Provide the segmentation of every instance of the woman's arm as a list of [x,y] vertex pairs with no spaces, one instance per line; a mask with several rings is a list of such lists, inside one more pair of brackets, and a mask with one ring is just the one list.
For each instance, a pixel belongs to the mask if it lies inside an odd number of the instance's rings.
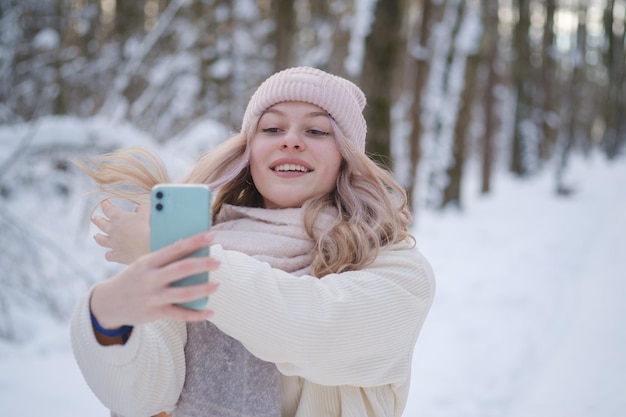
[[[212,240],[212,233],[201,233],[140,258],[111,278],[96,285],[80,302],[73,315],[71,336],[75,357],[86,380],[94,392],[107,407],[127,417],[151,415],[174,406],[181,391],[185,373],[184,346],[186,342],[186,331],[185,322],[206,320],[212,310],[196,311],[173,305],[213,294],[216,288],[215,282],[185,287],[171,287],[171,283],[185,276],[206,271],[214,271],[219,265],[212,257],[196,258],[184,258],[184,256],[210,244]],[[124,325],[134,326],[130,338],[124,345],[102,346],[97,337],[97,330],[92,326],[91,312],[104,330],[113,330]]]
[[171,411],[176,404],[184,383],[185,371],[184,348],[187,336],[185,323],[171,320],[163,320],[136,326],[126,344],[122,346],[103,346],[96,340],[89,315],[89,301],[91,293],[81,299],[74,312],[71,324],[71,336],[74,355],[86,381],[94,393],[107,408],[126,417],[154,415],[161,411]]
[[218,246],[212,246],[211,253],[222,263],[220,269],[212,273],[212,277],[220,282],[220,291],[211,297],[210,306],[216,313],[209,319],[226,333],[239,340],[254,354],[262,359],[276,363],[281,372],[287,375],[299,375],[316,383],[326,385],[374,386],[407,381],[410,370],[410,362],[416,338],[431,305],[434,293],[434,277],[429,264],[417,250],[406,247],[383,251],[373,265],[363,270],[329,275],[320,280],[310,276],[296,277],[238,252],[224,250]]

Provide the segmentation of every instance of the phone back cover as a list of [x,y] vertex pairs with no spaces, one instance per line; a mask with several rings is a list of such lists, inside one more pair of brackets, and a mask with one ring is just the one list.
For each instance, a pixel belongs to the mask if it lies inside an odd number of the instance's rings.
[[[211,199],[208,187],[201,185],[178,185],[158,185],[153,188],[151,195],[151,204],[150,223],[151,229],[150,238],[151,251],[155,251],[180,240],[210,229],[211,223]],[[208,282],[208,272],[194,275],[188,276],[172,284],[174,286],[180,286],[193,285]],[[182,306],[194,309],[204,309],[208,300],[204,298],[187,303],[183,303]],[[200,257],[208,255],[210,250],[206,247],[188,255]],[[157,198],[157,192],[162,192],[162,198]],[[161,204],[161,210],[157,209],[157,204]]]

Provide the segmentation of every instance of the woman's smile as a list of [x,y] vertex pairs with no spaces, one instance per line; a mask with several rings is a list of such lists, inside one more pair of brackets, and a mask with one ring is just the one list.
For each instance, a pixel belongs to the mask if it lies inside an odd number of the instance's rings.
[[304,174],[314,171],[306,162],[296,159],[286,159],[282,158],[274,162],[269,168],[280,176],[284,176],[284,174]]

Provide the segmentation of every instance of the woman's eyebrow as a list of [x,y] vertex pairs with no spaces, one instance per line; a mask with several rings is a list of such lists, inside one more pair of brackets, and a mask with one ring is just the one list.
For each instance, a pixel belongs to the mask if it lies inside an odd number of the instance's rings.
[[327,112],[323,111],[315,111],[307,114],[306,116],[311,118],[316,117],[329,117],[329,115]]
[[[324,111],[314,111],[304,115],[304,117],[310,118],[319,117],[330,117],[328,113]],[[272,113],[280,116],[284,116],[287,114],[286,113],[280,110],[270,108],[263,113],[264,114]]]

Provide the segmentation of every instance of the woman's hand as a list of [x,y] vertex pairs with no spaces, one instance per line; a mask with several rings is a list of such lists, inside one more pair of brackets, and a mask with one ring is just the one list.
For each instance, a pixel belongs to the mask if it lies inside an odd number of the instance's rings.
[[114,329],[126,325],[134,325],[164,319],[178,320],[189,322],[206,320],[212,313],[211,309],[196,311],[173,305],[209,296],[217,290],[217,283],[210,281],[205,284],[183,287],[170,287],[171,283],[189,275],[216,270],[220,263],[212,257],[183,257],[213,242],[212,232],[204,232],[179,241],[138,259],[112,278],[99,284],[94,288],[91,299],[91,311],[105,329]]
[[149,240],[150,236],[149,221],[149,206],[145,205],[138,205],[133,212],[126,211],[116,206],[107,200],[101,202],[102,211],[106,217],[98,216],[94,216],[92,219],[93,224],[99,228],[103,233],[98,233],[93,236],[98,245],[112,250],[105,253],[105,259],[110,262],[115,262],[128,265],[139,258],[143,255],[149,253]]

